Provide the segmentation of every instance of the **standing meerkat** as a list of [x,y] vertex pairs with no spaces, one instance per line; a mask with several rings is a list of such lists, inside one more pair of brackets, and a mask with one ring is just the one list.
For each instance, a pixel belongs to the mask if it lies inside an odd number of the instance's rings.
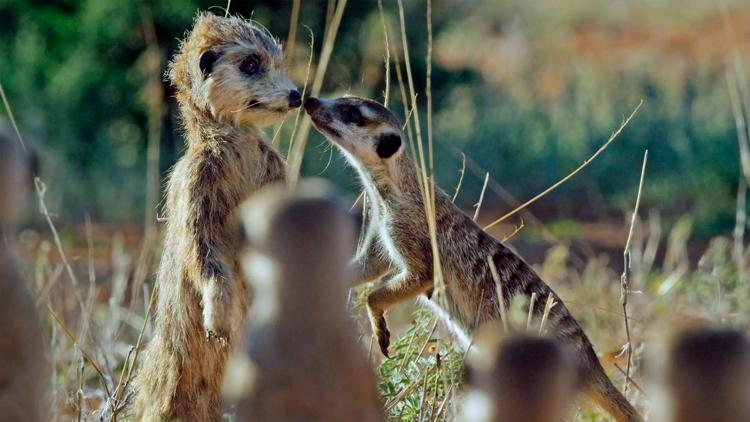
[[305,181],[293,193],[279,187],[265,188],[240,209],[248,241],[242,264],[254,293],[247,349],[247,355],[256,367],[254,385],[249,396],[238,407],[238,421],[348,421],[371,422],[386,421],[377,390],[377,380],[360,344],[356,340],[356,331],[347,310],[346,296],[354,276],[348,264],[357,242],[352,220],[342,203],[334,199],[326,184]]
[[[390,336],[384,316],[386,309],[395,304],[427,294],[433,289],[433,255],[417,168],[404,152],[403,135],[400,122],[391,112],[375,101],[352,97],[331,100],[307,99],[305,108],[317,129],[336,145],[359,174],[371,209],[370,223],[377,227],[377,240],[369,243],[365,252],[357,255],[355,262],[361,273],[360,281],[366,281],[383,267],[379,264],[386,257],[395,269],[385,282],[370,293],[367,299],[368,313],[373,331],[383,353],[387,356]],[[506,307],[516,295],[551,297],[558,302],[548,316],[556,337],[575,351],[580,361],[584,393],[619,421],[641,421],[638,413],[607,377],[587,336],[559,298],[525,261],[487,233],[452,203],[444,192],[435,188],[435,220],[437,228],[437,244],[446,289],[438,305],[434,300],[422,300],[441,314],[445,314],[466,334],[472,333],[485,322],[499,319],[501,309],[495,282],[488,262],[490,258],[497,269],[503,293],[503,302]],[[544,301],[537,301],[532,313],[540,317],[544,310]]]
[[47,366],[42,328],[34,302],[17,264],[15,255],[6,238],[12,231],[11,227],[15,222],[24,205],[32,174],[29,157],[16,141],[0,132],[0,293],[0,360],[0,409],[2,409],[1,421],[45,421],[43,408],[47,375]]
[[174,167],[167,183],[165,240],[156,286],[157,301],[155,313],[154,337],[147,347],[138,376],[135,412],[139,420],[218,421],[221,415],[220,387],[227,356],[236,339],[243,322],[249,297],[239,266],[238,250],[231,222],[234,209],[262,185],[285,182],[285,166],[281,157],[270,145],[261,129],[280,121],[289,110],[300,106],[301,96],[287,76],[281,47],[268,32],[239,17],[221,17],[201,12],[169,65],[168,77],[174,88],[188,148]]

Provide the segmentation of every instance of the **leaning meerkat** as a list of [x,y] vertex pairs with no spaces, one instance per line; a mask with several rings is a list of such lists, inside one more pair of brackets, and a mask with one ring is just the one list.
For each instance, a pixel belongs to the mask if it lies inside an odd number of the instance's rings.
[[355,277],[348,264],[357,242],[353,222],[342,203],[333,198],[326,184],[305,181],[293,193],[281,187],[270,187],[262,191],[241,207],[247,242],[243,265],[254,294],[246,353],[256,369],[254,385],[249,395],[238,407],[238,421],[385,421],[377,389],[377,380],[360,344],[355,340],[356,332],[346,307],[347,290]]
[[169,65],[168,77],[174,87],[188,148],[172,170],[166,188],[166,237],[156,284],[157,302],[155,312],[154,337],[147,347],[136,385],[138,389],[135,410],[138,420],[217,421],[221,414],[219,392],[226,359],[242,325],[250,297],[240,271],[237,246],[231,222],[234,209],[262,185],[285,182],[285,163],[269,143],[261,129],[280,121],[288,111],[301,105],[300,94],[287,76],[281,47],[266,31],[239,17],[221,17],[201,12]]
[[[433,289],[433,256],[417,168],[404,152],[403,135],[399,121],[392,113],[375,101],[352,97],[331,100],[307,99],[305,108],[317,129],[336,145],[359,174],[372,211],[371,223],[378,227],[377,241],[370,244],[367,253],[358,254],[355,264],[362,274],[360,280],[365,281],[372,275],[367,269],[380,266],[370,264],[369,260],[380,261],[385,257],[396,267],[382,285],[373,290],[367,298],[367,307],[373,331],[383,353],[387,356],[390,336],[384,316],[385,310],[392,305],[427,294]],[[587,336],[557,295],[540,278],[525,261],[483,230],[457,207],[444,192],[435,188],[435,219],[437,227],[437,241],[445,287],[440,303],[432,300],[422,300],[442,314],[446,314],[462,333],[473,333],[482,323],[500,318],[500,303],[488,260],[492,260],[497,269],[504,294],[503,301],[506,306],[515,295],[553,297],[558,303],[548,315],[556,337],[576,351],[583,371],[582,378],[584,393],[619,421],[641,421],[640,416],[607,377]],[[544,309],[544,301],[537,301],[532,313],[540,317]]]
[[0,293],[0,359],[0,421],[39,421],[46,420],[43,416],[44,394],[47,377],[47,366],[43,336],[43,331],[34,302],[16,261],[15,255],[6,238],[12,231],[11,227],[24,206],[26,194],[30,186],[31,172],[29,156],[16,141],[0,134]]

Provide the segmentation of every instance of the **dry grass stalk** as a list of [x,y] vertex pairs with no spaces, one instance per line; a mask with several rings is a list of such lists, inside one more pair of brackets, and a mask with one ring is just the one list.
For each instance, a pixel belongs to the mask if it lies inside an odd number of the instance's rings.
[[85,307],[83,300],[78,289],[78,281],[64,251],[59,234],[52,220],[44,198],[46,191],[46,186],[39,177],[35,177],[34,182],[36,192],[38,197],[40,210],[45,219],[53,237],[54,242],[73,287],[74,294],[79,303],[80,309],[84,309]]
[[47,310],[69,340],[74,344],[81,354],[84,359],[89,362],[89,363],[99,375],[102,385],[108,397],[111,395],[107,382],[107,378],[100,367],[87,352],[83,349],[81,345],[77,343],[76,338],[69,330],[65,324],[54,311],[49,304],[46,304]]
[[642,98],[639,103],[627,118],[623,122],[619,127],[599,149],[590,157],[586,160],[578,167],[566,176],[551,186],[505,215],[497,219],[484,227],[485,231],[486,230],[498,224],[522,210],[557,188],[569,180],[586,167],[608,148],[611,143],[615,140],[622,131],[629,123],[643,104]]
[[637,218],[645,175],[648,157],[648,150],[645,150],[644,155],[637,195],[635,207],[632,216],[629,230],[623,254],[624,262],[624,268],[620,280],[620,285],[621,289],[620,296],[620,301],[623,311],[623,316],[627,340],[626,346],[627,360],[623,390],[626,394],[629,388],[632,363],[632,346],[627,306],[628,302],[629,288],[629,274],[631,259],[631,253],[630,249],[635,223]]
[[743,279],[745,263],[744,254],[745,254],[744,241],[744,234],[747,221],[746,206],[747,186],[745,182],[745,178],[740,175],[738,183],[737,202],[736,206],[735,225],[733,232],[733,258],[737,267],[739,280]]
[[503,237],[504,238],[500,241],[504,243],[512,238],[525,227],[525,224],[522,218],[521,219],[520,223],[518,226],[514,226],[514,231],[509,234]]
[[18,127],[11,108],[2,84],[0,82],[0,97],[2,97],[2,100],[10,121],[21,145],[24,150],[26,150],[26,146],[20,131]]
[[533,292],[530,298],[529,309],[527,317],[526,328],[527,332],[530,329],[533,313],[535,302],[536,302],[537,294],[536,292]]
[[[311,96],[318,96],[322,87],[324,78],[333,50],[338,30],[340,25],[347,0],[338,0],[333,16],[325,32],[323,44],[320,57],[311,89]],[[288,177],[290,185],[295,185],[298,181],[304,154],[305,148],[311,128],[311,120],[306,116],[302,121],[300,129],[294,138],[293,143],[290,147],[290,152],[287,158],[288,164]]]
[[497,293],[498,303],[500,310],[501,319],[504,331],[507,332],[508,330],[508,325],[505,307],[505,303],[502,284],[495,264],[492,258],[492,256],[488,256],[487,259],[488,263],[491,273],[496,285],[496,289]]
[[436,366],[429,366],[422,370],[421,376],[411,383],[406,387],[391,400],[385,404],[384,408],[387,413],[393,406],[394,406],[400,402],[403,398],[409,394],[416,388],[420,386],[419,379],[423,376],[428,376],[430,372],[436,368]]
[[[451,201],[455,203],[455,201],[459,193],[464,178],[466,167],[466,155],[462,152],[460,152],[461,158],[462,158],[462,162],[459,179],[455,189],[454,195],[452,196]],[[487,174],[489,174],[488,171]]]
[[740,97],[738,93],[740,84],[739,82],[740,76],[727,69],[726,76],[729,96],[734,118],[740,155],[740,161],[742,173],[744,175],[746,184],[750,184],[750,147],[748,146],[749,136],[746,118],[742,111],[742,105]]
[[489,179],[489,172],[487,172],[484,179],[483,185],[478,202],[475,205],[475,212],[472,219],[476,222],[478,218],[483,201],[485,192],[486,191]]
[[286,41],[285,52],[287,60],[287,64],[291,65],[294,57],[294,53],[296,44],[296,36],[298,24],[301,1],[299,0],[294,0],[292,6],[290,18],[289,30],[288,35]]
[[[312,31],[309,27],[305,25],[305,28],[309,31],[310,41],[309,46],[310,52],[307,63],[305,80],[301,94],[301,98],[305,98],[308,87],[311,66],[313,54],[314,40],[314,35]],[[294,124],[287,152],[287,158],[292,154],[292,150],[297,131],[299,127],[299,123],[301,114],[301,108],[298,108],[295,113]]]
[[[430,237],[433,257],[433,277],[435,285],[434,298],[438,300],[445,289],[437,241],[437,231],[435,219],[434,171],[428,178],[427,169],[428,164],[425,159],[416,95],[410,62],[409,51],[406,33],[406,28],[403,4],[403,0],[398,0],[399,15],[403,50],[408,84],[412,107],[414,111],[413,115],[417,148],[419,159],[418,165],[420,172],[421,180],[420,189],[422,194]],[[431,153],[432,145],[430,128],[429,137],[430,144],[429,148]],[[432,51],[430,46],[427,51]],[[431,122],[431,115],[428,120]]]
[[545,306],[539,328],[538,334],[541,335],[544,333],[544,327],[547,320],[550,312],[557,303],[551,292],[547,298],[546,303],[545,301]]
[[386,24],[384,11],[382,3],[382,0],[378,0],[378,8],[384,35],[385,59],[384,65],[385,71],[385,78],[384,99],[383,104],[387,109],[390,95],[390,53],[389,32]]

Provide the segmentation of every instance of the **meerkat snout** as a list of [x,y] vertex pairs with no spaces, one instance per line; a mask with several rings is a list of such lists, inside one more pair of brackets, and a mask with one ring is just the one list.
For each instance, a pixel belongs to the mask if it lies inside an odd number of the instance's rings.
[[345,97],[334,99],[320,99],[312,97],[305,101],[304,107],[316,128],[324,134],[328,139],[342,148],[350,159],[373,163],[396,156],[402,149],[402,133],[400,124],[393,114],[380,104],[372,100],[355,97]]
[[305,110],[310,114],[312,114],[321,104],[320,100],[315,97],[309,97],[309,98],[305,100],[304,105]]
[[302,103],[301,98],[301,94],[295,89],[294,89],[290,91],[289,96],[289,107],[292,108],[296,108],[300,107]]

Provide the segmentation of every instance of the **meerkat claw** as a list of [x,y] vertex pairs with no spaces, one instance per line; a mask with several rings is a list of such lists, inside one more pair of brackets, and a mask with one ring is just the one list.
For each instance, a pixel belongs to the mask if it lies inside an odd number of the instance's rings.
[[227,336],[215,332],[211,330],[205,330],[206,336],[206,341],[209,342],[213,339],[217,340],[220,344],[222,347],[226,347],[228,340]]
[[380,348],[381,352],[386,358],[390,358],[389,353],[389,349],[388,351],[390,341],[389,338],[385,337],[379,337],[378,341]]
[[381,351],[386,358],[390,357],[388,350],[390,343],[390,331],[386,328],[384,319],[381,319],[380,330],[377,334],[377,338]]

